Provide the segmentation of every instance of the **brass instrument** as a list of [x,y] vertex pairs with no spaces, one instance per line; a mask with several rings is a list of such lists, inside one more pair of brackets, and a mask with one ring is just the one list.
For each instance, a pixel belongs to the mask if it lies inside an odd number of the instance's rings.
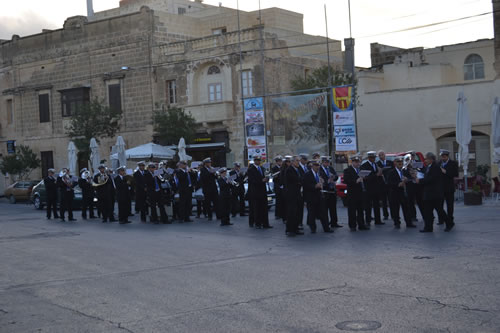
[[97,183],[92,183],[92,186],[95,187],[99,187],[106,184],[108,182],[109,176],[107,173],[107,169],[105,173],[99,173],[97,176]]

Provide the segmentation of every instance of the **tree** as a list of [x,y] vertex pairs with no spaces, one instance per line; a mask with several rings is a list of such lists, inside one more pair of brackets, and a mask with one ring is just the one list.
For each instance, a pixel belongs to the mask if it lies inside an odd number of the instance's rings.
[[19,180],[23,180],[28,179],[32,171],[37,168],[40,167],[41,163],[40,159],[37,156],[28,146],[21,145],[16,148],[15,154],[9,155],[3,158],[2,162],[0,164],[0,171],[4,174],[9,174],[13,177],[13,181],[16,177]]
[[183,110],[179,108],[169,108],[165,110],[156,111],[153,116],[154,130],[154,136],[160,144],[167,145],[176,145],[182,136],[188,144],[190,142],[195,138],[196,122],[194,118]]
[[352,75],[348,73],[345,73],[330,67],[331,79],[331,84],[329,84],[328,79],[328,66],[324,66],[314,69],[312,73],[306,77],[298,76],[291,80],[290,84],[293,90],[304,90],[318,88],[325,88],[331,86],[338,86],[350,84],[352,83]]
[[99,144],[101,138],[114,137],[120,128],[119,122],[122,117],[122,111],[111,108],[107,106],[96,98],[96,99],[82,105],[75,110],[71,116],[70,125],[66,128],[66,132],[69,137],[73,139],[75,145],[84,159],[88,160],[90,156],[90,139],[94,137]]

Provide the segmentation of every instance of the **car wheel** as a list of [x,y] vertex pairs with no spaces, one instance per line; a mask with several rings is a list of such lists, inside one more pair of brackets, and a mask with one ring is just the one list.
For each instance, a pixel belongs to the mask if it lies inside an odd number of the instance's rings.
[[39,210],[43,209],[43,207],[41,203],[40,197],[39,196],[35,196],[33,202],[35,209]]
[[9,198],[9,202],[12,204],[15,204],[16,203],[16,199],[12,194]]

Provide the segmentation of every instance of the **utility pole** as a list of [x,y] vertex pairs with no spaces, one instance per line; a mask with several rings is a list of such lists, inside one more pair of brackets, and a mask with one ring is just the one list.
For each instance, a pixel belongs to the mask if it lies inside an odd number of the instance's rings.
[[351,73],[351,74],[353,89],[353,110],[355,122],[356,140],[356,151],[359,152],[359,142],[358,127],[356,99],[356,95],[355,76],[355,56],[354,47],[355,43],[353,38],[352,37],[351,11],[350,0],[348,0],[349,18],[349,26],[350,36],[349,40],[350,46],[352,49]]
[[239,58],[240,78],[241,100],[242,113],[243,127],[242,125],[243,130],[244,144],[244,155],[243,160],[245,165],[247,165],[248,153],[248,149],[246,137],[245,116],[244,94],[243,87],[243,76],[242,55],[241,36],[240,15],[239,4],[239,0],[237,0],[237,15],[238,31],[239,53]]
[[263,97],[262,97],[264,116],[266,126],[265,127],[265,134],[266,142],[265,146],[266,152],[266,162],[268,162],[270,157],[268,149],[267,134],[266,108],[265,97],[266,92],[265,85],[265,68],[264,45],[264,34],[262,20],[261,1],[259,0],[259,9],[260,41],[261,65],[262,87],[262,93]]

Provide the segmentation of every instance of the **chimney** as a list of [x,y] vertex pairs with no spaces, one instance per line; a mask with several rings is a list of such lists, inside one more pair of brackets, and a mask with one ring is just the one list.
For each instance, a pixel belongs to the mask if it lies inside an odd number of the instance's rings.
[[93,0],[87,0],[87,16],[89,19],[93,17],[94,15],[93,4]]

